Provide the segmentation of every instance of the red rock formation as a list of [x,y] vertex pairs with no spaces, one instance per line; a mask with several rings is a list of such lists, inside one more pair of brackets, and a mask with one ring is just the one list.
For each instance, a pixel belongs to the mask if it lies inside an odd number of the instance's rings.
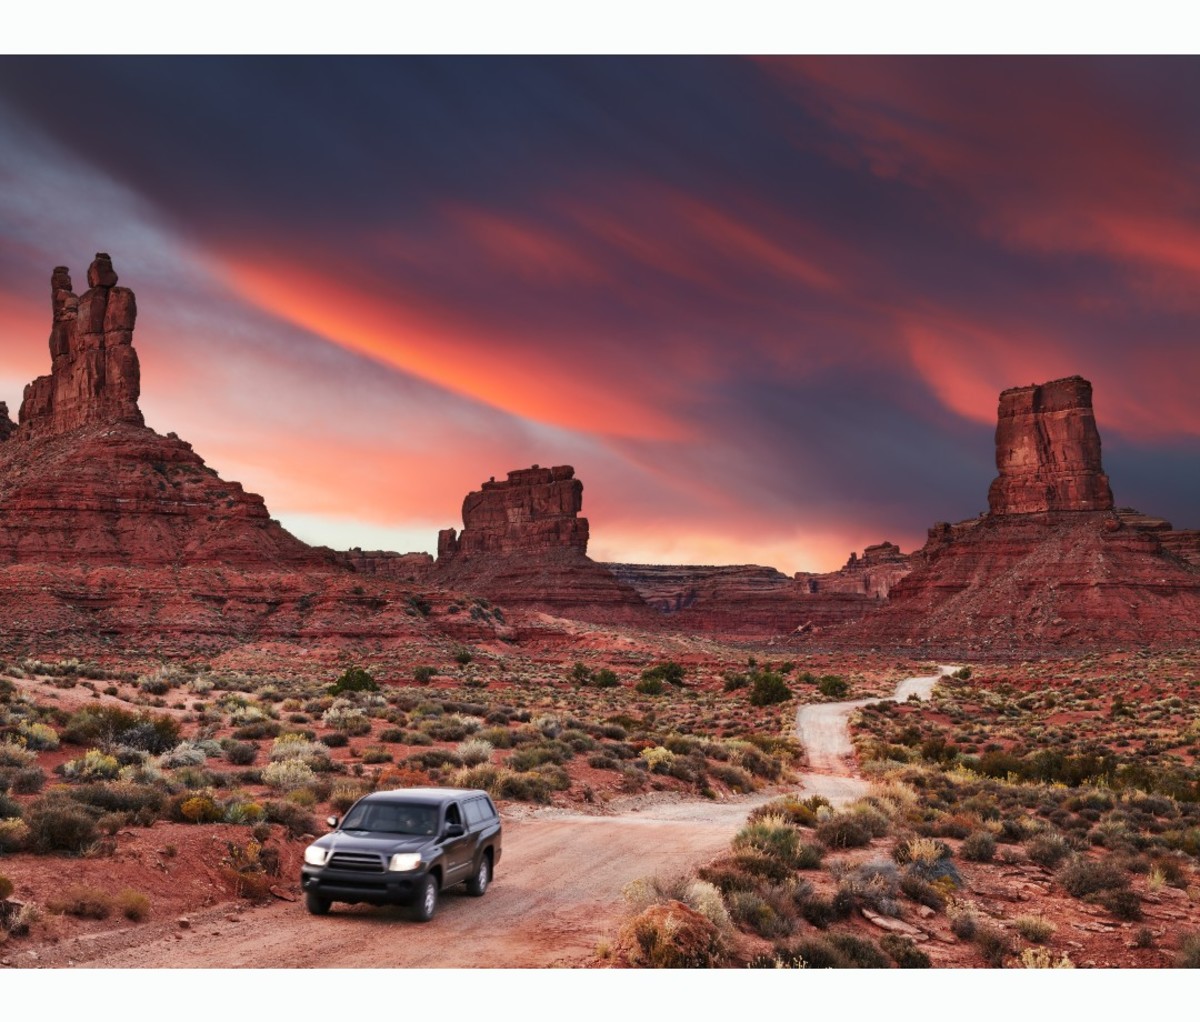
[[438,559],[479,555],[538,554],[555,550],[572,550],[585,554],[588,538],[588,520],[577,517],[582,507],[582,482],[574,477],[574,470],[570,465],[545,469],[535,465],[529,469],[510,471],[506,481],[496,482],[494,477],[464,499],[462,514],[464,527],[460,536],[452,528],[439,533]]
[[27,386],[18,418],[23,438],[54,435],[95,423],[110,422],[144,423],[138,404],[141,368],[132,341],[137,309],[132,290],[116,286],[118,279],[108,254],[98,253],[88,272],[89,289],[81,296],[75,296],[67,267],[56,267],[51,279],[53,323],[50,338],[52,374],[37,379]]
[[430,554],[421,552],[403,553],[388,551],[364,551],[360,548],[355,548],[339,554],[339,559],[344,561],[351,569],[359,573],[378,577],[409,581],[415,581],[428,576],[434,564],[434,559]]
[[674,631],[694,632],[743,638],[785,635],[801,630],[818,629],[859,617],[878,606],[861,588],[846,587],[816,590],[811,580],[830,576],[808,576],[792,578],[772,568],[755,565],[711,566],[646,565],[611,563],[605,565],[618,579],[634,588],[651,607],[661,612],[660,627]]
[[889,542],[884,542],[866,547],[861,558],[853,551],[846,564],[839,571],[821,574],[811,573],[797,573],[795,579],[807,586],[807,591],[813,593],[858,593],[879,599],[886,599],[892,587],[912,570],[911,557],[901,552],[899,547]]
[[272,520],[261,497],[220,479],[184,441],[146,429],[137,403],[139,388],[138,358],[132,344],[136,305],[132,290],[117,287],[110,257],[100,253],[88,271],[89,290],[76,300],[66,268],[58,267],[52,276],[52,373],[28,385],[17,432],[0,450],[0,563],[166,566],[222,564],[240,568],[330,568],[330,552],[307,547]]
[[508,607],[513,606],[601,622],[652,620],[644,602],[632,588],[619,581],[607,568],[587,558],[588,521],[580,516],[583,486],[570,465],[547,469],[537,466],[508,473],[507,481],[490,480],[464,498],[462,534],[450,528],[439,533],[436,577],[442,584],[488,597]]
[[1001,397],[996,459],[1002,475],[991,486],[991,514],[955,524],[939,523],[930,529],[926,545],[912,556],[912,571],[891,588],[889,602],[876,613],[818,638],[832,647],[912,646],[938,650],[1001,654],[1032,649],[1090,649],[1146,645],[1177,646],[1194,643],[1200,630],[1200,546],[1196,533],[1174,531],[1168,523],[1128,509],[1114,512],[1108,482],[1101,469],[1099,439],[1091,409],[1091,385],[1077,377],[1037,387],[1006,391]]
[[13,433],[17,427],[12,421],[9,416],[8,407],[6,402],[0,402],[0,442],[7,440]]
[[996,462],[999,474],[989,490],[989,504],[993,514],[1019,514],[1052,511],[1102,511],[1114,507],[1109,481],[1102,468],[1100,440],[1093,413],[1091,383],[1076,376],[1043,384],[1005,390],[1000,396],[996,441]]

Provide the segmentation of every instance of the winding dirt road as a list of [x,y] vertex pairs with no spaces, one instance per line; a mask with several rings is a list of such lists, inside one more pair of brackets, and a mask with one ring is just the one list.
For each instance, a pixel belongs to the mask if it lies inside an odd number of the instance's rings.
[[[869,783],[858,775],[848,728],[849,717],[854,711],[879,700],[871,698],[833,703],[804,705],[797,710],[796,725],[797,735],[805,749],[809,760],[809,771],[801,776],[805,791],[825,796],[835,805],[842,805],[862,797],[868,792]],[[955,666],[941,665],[938,674],[904,679],[890,698],[893,702],[904,702],[914,695],[920,699],[927,699],[940,678],[956,670]]]
[[[749,811],[772,796],[761,795],[722,802],[696,801],[653,804],[612,816],[589,816],[562,810],[542,810],[505,822],[504,853],[493,884],[482,900],[454,891],[445,892],[431,923],[411,923],[402,910],[338,905],[328,917],[309,917],[300,901],[239,910],[228,904],[191,915],[186,926],[173,919],[73,938],[12,963],[24,967],[85,966],[91,968],[538,967],[583,965],[594,959],[598,944],[611,938],[624,913],[623,887],[642,876],[683,874],[725,850]],[[868,784],[856,776],[846,723],[851,712],[871,699],[802,707],[797,716],[797,733],[807,748],[812,771],[803,776],[805,790],[824,794],[838,805],[863,795]],[[891,698],[927,697],[939,676],[906,679]]]

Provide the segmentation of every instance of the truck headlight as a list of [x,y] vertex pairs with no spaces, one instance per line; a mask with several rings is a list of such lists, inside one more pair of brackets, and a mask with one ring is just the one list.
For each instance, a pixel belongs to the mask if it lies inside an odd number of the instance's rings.
[[330,849],[314,844],[306,848],[304,854],[304,860],[306,864],[317,866],[324,866],[330,854]]
[[419,853],[401,853],[392,855],[388,867],[389,871],[402,872],[406,872],[416,870],[421,864],[421,858]]

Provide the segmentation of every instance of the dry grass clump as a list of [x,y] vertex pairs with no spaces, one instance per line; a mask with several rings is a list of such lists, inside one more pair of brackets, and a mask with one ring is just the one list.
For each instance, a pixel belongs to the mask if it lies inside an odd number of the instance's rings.
[[620,943],[629,964],[636,967],[653,968],[710,968],[722,965],[728,952],[718,927],[706,917],[681,902],[674,901],[652,905],[629,921],[622,930]]

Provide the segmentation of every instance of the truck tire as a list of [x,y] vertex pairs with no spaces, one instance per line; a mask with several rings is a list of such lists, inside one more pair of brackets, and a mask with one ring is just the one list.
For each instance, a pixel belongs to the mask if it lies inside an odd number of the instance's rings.
[[331,901],[313,892],[307,892],[305,896],[305,903],[307,911],[311,914],[321,916],[326,915],[330,912]]
[[485,851],[481,856],[473,876],[465,883],[465,889],[470,896],[480,897],[485,894],[491,879],[491,856]]
[[438,896],[438,886],[436,878],[432,875],[426,875],[419,888],[417,898],[412,907],[411,913],[414,920],[418,922],[426,922],[430,920],[435,912]]

